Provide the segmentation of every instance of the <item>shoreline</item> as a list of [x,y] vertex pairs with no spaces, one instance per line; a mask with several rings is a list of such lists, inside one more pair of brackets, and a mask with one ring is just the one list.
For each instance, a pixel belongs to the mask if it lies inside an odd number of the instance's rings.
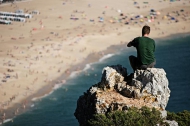
[[[100,62],[99,60],[105,56],[110,54],[114,54],[118,52],[118,50],[122,50],[127,48],[125,47],[127,43],[123,43],[125,44],[113,45],[112,45],[105,50],[103,51],[105,55],[101,57],[100,54],[89,54],[85,60],[80,63],[73,66],[72,65],[73,70],[75,70],[78,66],[82,66],[83,70],[87,64],[91,64],[95,63]],[[28,104],[25,110],[24,111],[20,111],[19,115],[22,114],[27,111],[32,109],[33,106],[32,106],[34,102],[36,102],[41,99],[42,99],[47,96],[51,95],[54,91],[62,86],[64,86],[64,83],[60,84],[58,84],[60,86],[55,89],[52,85],[56,86],[57,84],[54,84],[50,83],[46,85],[46,86],[41,89],[36,93],[26,98],[24,101],[27,100],[28,102]],[[181,37],[190,36],[190,32],[186,32],[188,33],[173,34],[166,36],[162,38],[154,38],[155,41],[161,41],[167,39],[179,38]],[[19,107],[22,106],[19,103],[12,106],[12,107],[6,110],[7,116],[8,117],[7,119],[8,121],[12,121],[12,119],[18,115],[14,116],[11,113]],[[56,81],[62,79],[66,80],[71,79],[73,79],[69,76],[73,73],[71,72],[72,73],[67,75],[63,74],[59,77],[56,79],[52,81]],[[127,55],[126,58],[128,58]],[[101,53],[100,51],[99,53]],[[74,72],[76,71],[72,71]]]
[[[56,49],[48,47],[53,43],[56,46],[60,44],[64,46],[65,51],[60,52],[59,51],[57,55],[56,52],[51,53],[46,55],[40,55],[46,57],[47,55],[47,59],[39,61],[36,61],[35,65],[31,67],[31,70],[29,66],[29,73],[32,71],[31,75],[27,73],[28,71],[22,69],[18,72],[23,72],[21,78],[25,76],[31,77],[28,81],[26,78],[23,82],[19,81],[18,83],[28,83],[29,86],[30,80],[33,80],[33,72],[39,72],[38,69],[41,69],[44,64],[44,69],[42,69],[42,73],[38,73],[39,77],[45,78],[45,80],[41,79],[41,81],[37,83],[42,86],[37,88],[37,93],[36,91],[32,93],[33,90],[25,84],[25,89],[22,100],[18,99],[12,103],[12,107],[8,107],[6,111],[6,120],[9,116],[14,118],[14,113],[18,111],[18,108],[21,108],[23,103],[27,103],[23,106],[27,107],[24,109],[20,109],[19,113],[15,114],[16,116],[21,114],[31,108],[30,106],[33,98],[41,97],[45,94],[50,93],[55,85],[66,81],[72,73],[78,71],[83,70],[88,63],[97,62],[103,56],[107,54],[115,52],[118,48],[125,48],[126,41],[132,39],[140,33],[138,29],[141,29],[142,24],[137,25],[135,24],[129,25],[119,24],[113,25],[107,22],[103,24],[96,24],[92,25],[87,22],[87,26],[79,23],[78,24],[79,29],[75,29],[71,22],[64,24],[66,25],[70,23],[71,29],[63,29],[60,33],[59,30],[59,26],[57,30],[51,28],[55,27],[51,24],[47,25],[47,28],[35,32],[27,35],[23,34],[24,39],[18,39],[14,41],[19,43],[21,47],[28,46],[30,49],[30,43],[34,44],[37,49],[40,47],[39,51],[36,51],[40,54],[46,52],[41,47],[49,48],[50,51]],[[188,27],[189,19],[187,22],[183,21],[177,24],[171,23],[167,23],[159,25],[154,25],[158,22],[153,22],[152,24],[148,24],[154,29],[150,31],[154,33],[149,35],[156,40],[161,40],[165,38],[170,38],[173,34],[174,38],[176,35],[189,34],[190,30]],[[2,44],[11,43],[4,46],[12,50],[10,46],[15,45],[13,40],[9,40],[7,36],[4,37],[5,33],[13,32],[20,25],[16,22],[13,26],[8,26],[4,34],[3,32],[1,36]],[[25,51],[23,51],[17,55],[20,59],[21,55],[25,53],[26,57],[30,57],[30,52],[33,57],[34,50],[27,53],[22,47],[21,49]],[[35,18],[23,25],[30,25],[34,27],[33,22],[42,16],[46,15],[42,13],[42,15],[34,17]],[[28,64],[30,59],[28,58],[22,58],[19,62],[23,64]],[[2,56],[2,60],[8,59],[12,60],[14,58],[10,58],[4,54],[0,54]],[[63,65],[59,65],[57,64],[59,58],[65,60]],[[88,34],[85,30],[92,27],[91,26],[96,27],[94,31],[92,29]],[[55,71],[54,67],[59,70],[56,66],[57,65],[62,68],[60,73]],[[56,35],[61,33],[61,32],[65,33],[64,37],[55,37]],[[81,33],[79,38],[77,31],[82,28],[85,29]],[[175,30],[177,25],[179,28],[176,34]],[[166,10],[172,8],[171,6],[167,6]],[[159,26],[163,28],[160,30],[156,28]],[[21,32],[19,33],[15,33],[17,38]],[[50,41],[45,41],[45,39],[53,39]],[[56,62],[51,62],[51,60],[56,60]],[[57,77],[53,76],[56,72]],[[15,25],[15,29],[11,28]],[[183,27],[187,24],[187,28]],[[67,53],[61,55],[59,53]],[[5,70],[1,70],[2,74]],[[3,110],[1,110],[1,114],[3,114]],[[143,10],[144,14],[147,11]],[[45,64],[50,64],[50,67]],[[167,28],[171,29],[169,32]],[[12,88],[14,85],[12,81]],[[7,68],[6,66],[1,69]],[[55,9],[49,9],[52,11]],[[125,33],[129,31],[131,33]],[[26,31],[28,30],[26,26]],[[3,28],[6,28],[4,25]],[[73,25],[77,25],[77,23]],[[14,51],[12,55],[13,57]],[[43,82],[44,84],[40,84]],[[48,33],[51,32],[51,34]],[[74,36],[77,35],[77,37]],[[9,49],[8,52],[9,55]]]
[[[73,79],[69,76],[74,72],[77,72],[73,70],[75,70],[80,66],[82,70],[81,70],[82,72],[85,68],[87,64],[91,64],[94,63],[99,62],[100,59],[105,56],[111,53],[112,54],[117,53],[115,52],[119,49],[124,49],[123,45],[126,45],[124,44],[120,45],[112,45],[105,50],[103,51],[105,55],[104,56],[100,56],[101,54],[101,52],[94,54],[90,54],[80,63],[73,65],[70,70],[72,71],[74,71],[69,74],[63,74],[59,77],[55,79],[51,82],[50,82],[43,87],[37,92],[34,94],[30,96],[25,98],[21,103],[24,103],[22,102],[27,101],[27,105],[25,109],[23,111],[19,111],[19,115],[33,108],[30,106],[33,105],[33,102],[37,101],[49,95],[54,92],[57,88],[55,89],[53,88],[57,85],[59,85],[58,89],[59,88],[64,85],[64,83],[56,84],[53,83],[58,81],[59,80],[63,80],[63,78],[66,82],[69,79]],[[10,122],[11,120],[11,119],[15,117],[13,114],[13,113],[17,108],[21,108],[21,104],[20,103],[16,103],[18,104],[15,104],[11,107],[6,110],[5,109],[6,115]],[[75,76],[77,76],[76,74]],[[79,72],[80,74],[80,71]]]

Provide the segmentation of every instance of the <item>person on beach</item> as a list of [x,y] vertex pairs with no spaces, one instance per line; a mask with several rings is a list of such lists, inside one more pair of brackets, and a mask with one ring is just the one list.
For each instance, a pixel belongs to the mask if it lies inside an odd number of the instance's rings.
[[137,69],[144,70],[148,68],[153,68],[156,63],[156,60],[154,55],[155,49],[155,41],[152,39],[148,37],[150,32],[150,27],[146,25],[142,28],[142,37],[137,37],[132,40],[132,41],[127,44],[128,47],[134,46],[136,48],[137,52],[137,57],[133,56],[134,55],[129,56],[129,58],[130,64],[134,71]]

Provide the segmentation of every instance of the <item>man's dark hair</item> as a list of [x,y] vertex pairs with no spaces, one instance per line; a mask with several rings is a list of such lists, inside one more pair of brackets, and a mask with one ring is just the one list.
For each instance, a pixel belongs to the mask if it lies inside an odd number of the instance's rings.
[[144,34],[149,34],[150,32],[150,27],[146,25],[142,28],[142,36],[146,35]]

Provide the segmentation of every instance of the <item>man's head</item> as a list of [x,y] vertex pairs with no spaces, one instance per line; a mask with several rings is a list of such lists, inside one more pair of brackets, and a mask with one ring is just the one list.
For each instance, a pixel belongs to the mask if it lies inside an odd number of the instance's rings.
[[150,31],[150,27],[146,25],[144,27],[143,25],[142,32],[142,36],[146,36],[149,35]]

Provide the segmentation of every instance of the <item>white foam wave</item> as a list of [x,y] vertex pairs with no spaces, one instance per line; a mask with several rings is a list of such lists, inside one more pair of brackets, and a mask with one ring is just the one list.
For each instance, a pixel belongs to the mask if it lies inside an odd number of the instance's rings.
[[85,68],[82,70],[85,71],[91,67],[91,64],[86,64]]
[[53,91],[49,92],[49,93],[44,95],[40,97],[36,97],[32,99],[32,101],[36,101],[40,99],[44,98],[53,93]]
[[50,98],[51,101],[57,101],[57,98]]
[[40,99],[44,98],[53,93],[54,90],[56,90],[62,86],[66,81],[67,80],[62,80],[62,83],[56,84],[54,86],[52,91],[42,96],[33,98],[32,101],[36,101]]
[[[5,119],[3,123],[6,123],[10,121],[13,121],[13,119],[6,119],[6,121]],[[0,121],[0,126],[2,124]]]
[[64,84],[61,83],[59,84],[54,85],[53,89],[56,90],[62,86]]
[[34,107],[36,105],[32,104],[31,107]]
[[71,78],[77,76],[75,75],[79,75],[77,74],[81,72],[79,71],[75,71],[71,73],[70,76]]
[[104,60],[113,56],[115,54],[108,54],[104,56],[100,59],[99,60],[100,62]]

